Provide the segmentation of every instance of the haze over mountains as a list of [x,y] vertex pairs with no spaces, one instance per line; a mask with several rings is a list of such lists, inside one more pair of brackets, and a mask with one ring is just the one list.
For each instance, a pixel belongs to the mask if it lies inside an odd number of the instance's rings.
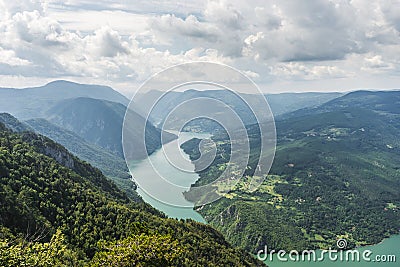
[[19,119],[23,120],[33,118],[43,117],[45,112],[59,101],[71,98],[86,97],[111,101],[127,105],[130,101],[125,97],[111,88],[106,86],[81,84],[61,80],[52,82],[51,82],[43,86],[20,89],[6,88],[0,88],[0,112],[7,112],[12,114]]
[[[81,84],[65,81],[55,81],[42,86],[22,89],[0,88],[0,111],[9,113],[21,120],[26,120],[25,127],[49,137],[63,145],[73,153],[97,167],[106,175],[115,181],[120,188],[136,199],[137,195],[131,182],[129,173],[124,160],[121,141],[123,120],[129,100],[118,92],[107,86]],[[199,96],[204,96],[225,101],[242,115],[243,121],[250,123],[255,121],[251,117],[251,112],[239,99],[222,91],[204,92],[192,90],[181,93],[173,93],[167,96],[152,112],[151,120],[158,124],[162,121],[163,117],[180,101],[184,101]],[[286,111],[291,111],[301,107],[314,106],[341,94],[335,93],[330,94],[308,93],[303,94],[295,94],[269,95],[268,98],[275,113],[279,114]],[[146,123],[146,144],[147,152],[134,154],[144,156],[151,153],[161,146],[161,131],[150,123]],[[131,126],[129,132],[133,140],[131,145],[138,148],[143,141],[143,134],[136,125],[142,125],[145,121],[140,115],[131,110]],[[165,141],[171,140],[175,136],[164,134]],[[146,105],[146,96],[141,99],[140,105]],[[159,91],[152,91],[148,94],[159,94]],[[214,125],[208,125],[210,130]]]
[[[7,112],[22,120],[42,118],[57,126],[70,131],[92,144],[105,149],[115,155],[123,157],[121,141],[121,128],[127,105],[130,101],[121,94],[106,86],[78,84],[66,81],[55,81],[43,86],[23,89],[0,88],[0,112]],[[209,91],[205,92],[193,90],[189,90],[182,93],[172,93],[163,98],[151,113],[150,119],[157,125],[161,123],[165,116],[180,102],[197,97],[209,97],[227,102],[242,118],[246,123],[250,124],[255,122],[248,107],[237,97],[222,91]],[[287,94],[267,95],[273,112],[277,115],[300,108],[314,106],[341,95],[337,93],[303,93],[301,94]],[[146,134],[149,140],[146,144],[148,152],[151,153],[162,144],[159,140],[160,132],[149,123],[146,128]],[[141,142],[140,134],[133,127],[132,132],[134,141]],[[143,95],[140,99],[140,105],[150,105],[153,103],[147,103],[147,96]],[[143,121],[140,115],[132,115],[139,126]],[[150,91],[149,95],[160,95],[160,91]],[[70,148],[69,144],[65,140],[62,144]]]
[[[174,91],[166,93],[159,91],[153,90],[139,96],[137,102],[145,109],[149,109],[149,107],[154,106],[150,114],[150,118],[155,125],[160,125],[165,120],[165,116],[181,103],[197,98],[207,98],[219,100],[228,105],[239,115],[245,124],[250,124],[255,123],[255,118],[251,115],[251,111],[242,98],[243,97],[252,100],[252,103],[261,103],[258,105],[264,105],[264,103],[256,100],[261,96],[244,94],[238,95],[226,90],[211,90],[201,91],[192,89],[181,92]],[[342,93],[284,93],[280,94],[268,94],[264,95],[267,100],[272,112],[274,116],[278,116],[290,112],[307,107],[313,107],[318,106],[333,99],[343,95]],[[202,108],[203,114],[207,113],[211,107],[205,104]],[[222,106],[219,110],[214,111],[214,113],[220,112],[225,113],[227,112]],[[192,107],[187,107],[188,110],[181,113],[190,112]],[[153,103],[155,98],[160,100],[156,103]],[[201,106],[199,110],[201,111]]]
[[[0,93],[1,111],[12,114],[21,120],[41,118],[45,119],[61,127],[74,132],[87,141],[104,148],[118,156],[122,157],[121,133],[122,123],[126,108],[129,100],[109,87],[103,86],[79,84],[65,81],[55,81],[41,87],[21,89],[0,89]],[[153,130],[149,130],[150,134],[158,134]],[[161,144],[153,144],[157,147]]]
[[400,108],[399,90],[383,91],[371,91],[361,90],[357,91],[351,92],[341,97],[338,97],[328,102],[316,107],[308,107],[302,108],[293,112],[289,112],[281,116],[280,118],[285,118],[296,117],[317,113],[333,111],[338,109],[349,108],[349,107],[358,108],[370,109],[382,115],[391,115],[396,117],[399,112]]

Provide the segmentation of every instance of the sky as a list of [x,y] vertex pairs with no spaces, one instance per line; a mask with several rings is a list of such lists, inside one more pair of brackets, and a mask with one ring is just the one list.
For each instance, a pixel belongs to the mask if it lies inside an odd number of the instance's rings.
[[153,74],[173,65],[195,61],[207,61],[223,63],[234,67],[246,74],[266,93],[313,91],[349,91],[359,89],[389,89],[400,88],[400,0],[367,1],[363,0],[306,0],[302,1],[270,0],[185,0],[171,1],[149,0],[122,1],[34,0],[0,0],[0,87],[23,87],[41,85],[53,80],[62,79],[78,82],[108,85],[127,95]]

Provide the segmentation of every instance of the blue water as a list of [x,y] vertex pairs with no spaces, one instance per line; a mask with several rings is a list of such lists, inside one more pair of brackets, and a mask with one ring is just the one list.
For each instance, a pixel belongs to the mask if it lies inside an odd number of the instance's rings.
[[[194,165],[190,162],[189,157],[181,149],[181,155],[187,159],[192,172],[186,172],[172,166],[165,157],[163,149],[160,149],[149,156],[152,163],[157,169],[157,171],[167,176],[169,181],[177,185],[183,186],[181,192],[173,192],[166,190],[161,186],[157,186],[157,184],[152,184],[151,177],[154,176],[154,172],[149,165],[147,161],[142,161],[132,164],[131,171],[133,177],[147,177],[145,190],[139,185],[137,191],[144,201],[148,203],[157,209],[160,210],[170,217],[180,219],[187,219],[189,218],[199,222],[206,223],[203,217],[193,209],[193,204],[184,199],[183,192],[190,189],[190,185],[199,179],[199,175],[194,172]],[[181,132],[178,139],[164,145],[164,149],[181,144],[195,137],[202,138],[208,138],[210,134],[195,133]],[[185,203],[185,207],[179,207],[163,203],[152,197],[151,195],[158,195],[163,197],[163,199],[168,199],[172,203]],[[149,192],[149,187],[151,191]],[[145,192],[147,191],[151,194]]]
[[[290,261],[285,262],[278,259],[277,255],[274,255],[272,261],[268,258],[265,262],[268,266],[273,267],[286,267],[290,266],[297,267],[323,267],[343,267],[371,267],[375,266],[388,267],[400,267],[400,235],[396,235],[389,238],[378,244],[370,246],[362,247],[358,249],[360,257],[360,261],[352,261],[351,255],[347,258],[351,261],[345,262],[346,257],[344,253],[342,262],[339,257],[336,261],[330,261],[329,256],[325,253],[324,261],[317,262],[311,261],[300,262]],[[367,261],[363,260],[363,253],[367,250],[371,251],[371,253],[368,257],[371,261]],[[377,255],[381,260],[386,258],[386,262],[379,262],[374,259]],[[317,257],[315,258],[320,258],[321,250],[316,252]],[[389,257],[392,257],[391,262],[389,262]]]

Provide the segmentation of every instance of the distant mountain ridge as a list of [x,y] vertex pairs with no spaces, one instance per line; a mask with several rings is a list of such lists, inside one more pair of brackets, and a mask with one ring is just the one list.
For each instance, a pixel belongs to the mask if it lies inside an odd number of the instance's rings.
[[[327,112],[340,109],[352,107],[367,108],[376,112],[387,115],[392,114],[400,114],[400,90],[382,91],[375,91],[362,90],[358,91],[351,92],[345,95],[331,100],[316,107],[308,107],[284,114],[279,118],[282,119],[291,118],[309,115],[314,113],[318,113]],[[365,104],[368,103],[368,106]]]
[[[247,125],[255,123],[255,118],[252,114],[252,112],[242,99],[250,99],[253,106],[255,102],[260,108],[264,108],[265,103],[260,99],[261,95],[240,94],[236,95],[228,90],[208,90],[204,91],[192,89],[182,92],[178,92],[172,91],[167,93],[155,90],[150,91],[137,97],[138,107],[143,107],[143,109],[148,110],[152,107],[150,115],[150,120],[156,125],[162,124],[166,115],[181,103],[197,98],[208,98],[221,101],[231,107]],[[292,93],[268,94],[262,95],[266,98],[274,116],[279,116],[285,113],[290,112],[307,107],[315,107],[343,95],[342,93],[321,93],[308,92],[304,93]],[[213,113],[226,112],[225,108],[221,108]],[[214,127],[202,122],[205,129]],[[203,108],[205,113],[212,107],[207,106]],[[159,102],[153,103],[155,98]]]
[[72,82],[59,80],[51,82],[43,86],[19,89],[5,88],[0,88],[0,112],[6,112],[11,114],[19,119],[28,119],[42,117],[47,110],[45,109],[54,105],[59,101],[71,98],[82,97],[86,97],[111,101],[120,103],[126,106],[129,102],[127,98],[110,87],[106,86],[96,85],[80,84]]
[[121,135],[123,118],[125,113],[126,107],[121,104],[108,101],[82,97],[78,97],[61,101],[46,112],[45,117],[51,122],[59,126],[75,133],[90,142],[106,149],[123,158],[122,146],[121,142],[122,138]]
[[[25,120],[41,118],[45,119],[58,126],[73,132],[87,141],[103,148],[122,158],[123,158],[122,144],[122,126],[127,106],[129,102],[127,98],[111,88],[107,86],[80,84],[67,81],[54,81],[43,86],[20,89],[0,88],[0,112],[4,112],[9,113],[21,120]],[[148,122],[146,128],[146,144],[149,155],[162,145],[160,140],[161,131]],[[132,124],[137,125],[144,124],[144,119],[135,113]],[[133,139],[140,139],[142,134],[132,128]],[[166,134],[170,138],[174,138],[173,135]]]
[[[48,120],[57,125],[73,132],[90,142],[106,149],[123,158],[122,135],[122,130],[126,108],[123,104],[108,101],[81,97],[65,100],[60,102],[49,110],[46,114]],[[129,110],[130,114],[130,124],[133,143],[135,147],[139,147],[144,140],[144,133],[140,132],[140,125],[145,125],[145,119],[138,114]],[[152,153],[161,146],[161,131],[148,123],[146,125],[146,143],[148,154]],[[175,139],[174,135],[166,133],[170,140]]]
[[316,92],[307,92],[303,93],[291,93],[269,94],[264,94],[267,100],[275,117],[278,117],[283,114],[304,108],[309,107],[316,107],[333,100],[338,98],[344,95],[343,93],[333,92],[322,93]]

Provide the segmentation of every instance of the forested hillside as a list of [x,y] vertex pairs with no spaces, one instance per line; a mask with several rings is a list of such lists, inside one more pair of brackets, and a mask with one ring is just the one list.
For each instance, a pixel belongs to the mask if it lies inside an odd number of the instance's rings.
[[[278,144],[274,161],[270,173],[257,191],[250,193],[245,190],[248,177],[244,177],[234,189],[217,202],[205,206],[199,211],[210,224],[222,232],[229,241],[250,251],[255,252],[266,244],[272,249],[309,249],[315,247],[327,248],[334,245],[337,238],[346,238],[350,247],[377,243],[389,235],[398,233],[400,226],[400,156],[399,115],[398,104],[399,92],[380,92],[363,92],[350,94],[314,109],[313,113],[301,111],[297,114],[292,114],[289,119],[277,121]],[[201,178],[195,186],[214,180],[226,167],[230,144],[226,137],[213,137],[217,143],[217,160],[206,170],[199,172]],[[197,141],[193,140],[182,146],[195,158],[198,154]],[[251,176],[251,170],[257,166],[255,160],[251,158],[246,174]],[[259,145],[259,140],[250,138],[250,142],[255,150]],[[249,131],[250,135],[257,130],[257,126],[250,126]],[[363,98],[359,101],[353,101],[354,98]]]
[[104,175],[113,180],[119,188],[129,195],[133,199],[140,200],[136,192],[136,185],[133,183],[124,159],[115,155],[96,145],[88,142],[76,134],[53,124],[44,119],[32,119],[24,122],[38,133],[48,137],[67,148],[72,153],[97,168],[101,170]]
[[75,157],[63,147],[47,138],[30,132],[16,133],[7,129],[0,123],[0,266],[124,266],[195,266],[256,266],[261,265],[253,257],[229,245],[221,235],[211,227],[191,221],[179,221],[167,218],[146,204],[132,202],[111,182],[104,177],[100,171]]

